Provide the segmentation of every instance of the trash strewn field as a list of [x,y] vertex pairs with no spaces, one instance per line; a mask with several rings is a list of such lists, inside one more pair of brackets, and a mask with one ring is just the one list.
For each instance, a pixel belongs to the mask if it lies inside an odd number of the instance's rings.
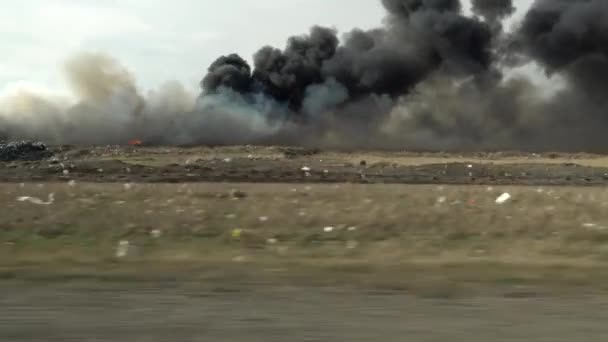
[[61,181],[76,181],[124,183],[243,182],[264,183],[352,183],[373,184],[380,183],[405,184],[513,185],[577,185],[581,186],[608,185],[608,157],[599,155],[575,154],[469,153],[458,154],[438,153],[388,152],[336,152],[278,147],[251,147],[183,148],[130,146],[82,147],[49,147],[47,157],[36,160],[13,159],[0,167],[0,182]]
[[608,274],[603,266],[608,257],[608,191],[603,188],[583,187],[514,187],[411,185],[194,183],[174,184],[104,184],[66,183],[1,184],[0,203],[4,209],[0,222],[0,276],[12,279],[171,279],[220,281],[230,278],[230,286],[238,286],[252,282],[286,283],[401,288],[415,292],[466,292],[486,289],[511,292],[521,286],[531,286],[542,292],[580,287],[603,292]]
[[291,333],[299,332],[291,340],[366,341],[379,338],[385,341],[465,340],[470,341],[570,341],[581,337],[581,326],[587,341],[604,341],[606,333],[602,320],[608,288],[608,214],[608,157],[594,155],[532,154],[465,154],[364,152],[352,153],[285,148],[228,147],[216,148],[151,148],[135,145],[127,147],[49,147],[49,155],[37,160],[16,160],[0,163],[0,291],[4,316],[0,315],[0,337],[15,342],[85,340],[121,342],[144,338],[148,341],[184,340],[245,341],[282,341]]

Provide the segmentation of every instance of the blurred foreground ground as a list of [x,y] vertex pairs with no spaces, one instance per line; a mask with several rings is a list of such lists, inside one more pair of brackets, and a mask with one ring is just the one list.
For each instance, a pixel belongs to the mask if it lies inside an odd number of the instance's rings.
[[460,341],[483,342],[569,342],[573,341],[604,342],[608,333],[605,318],[608,302],[605,298],[591,297],[569,298],[518,298],[480,297],[462,299],[428,298],[413,297],[402,292],[365,292],[331,288],[268,287],[226,292],[201,290],[198,284],[121,283],[117,284],[80,283],[72,284],[36,286],[19,284],[0,286],[0,335],[3,341],[22,342],[130,342],[134,341],[157,342],[175,341],[186,342],[272,342],[295,341],[353,342],[376,341],[397,342]]
[[[608,305],[608,220],[607,159],[597,155],[522,155],[354,154],[246,147],[213,149],[63,149],[51,160],[2,163],[0,193],[0,341],[367,341],[371,340],[396,341],[604,341],[608,333],[603,318]],[[512,197],[500,205],[495,200],[507,192]]]

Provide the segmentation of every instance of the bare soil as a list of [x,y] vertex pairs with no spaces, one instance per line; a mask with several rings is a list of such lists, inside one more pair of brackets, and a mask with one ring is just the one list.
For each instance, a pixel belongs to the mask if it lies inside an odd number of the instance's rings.
[[392,342],[443,342],[460,341],[483,342],[569,342],[573,341],[604,342],[608,333],[605,318],[608,302],[603,297],[557,298],[513,298],[479,297],[471,299],[420,298],[397,292],[364,292],[333,288],[282,287],[252,288],[241,291],[224,292],[201,289],[199,283],[82,283],[37,285],[14,283],[0,285],[0,340],[15,342],[62,342],[66,341],[101,342],[167,342],[171,341],[190,342],[307,342],[314,341],[345,342],[381,341]]
[[167,183],[194,182],[333,183],[339,182],[362,183],[441,184],[556,185],[608,185],[608,157],[598,155],[578,154],[551,154],[491,153],[463,154],[395,152],[329,152],[279,147],[156,148],[111,146],[109,147],[68,147],[52,147],[54,157],[40,161],[28,161],[4,163],[0,169],[0,182],[59,181],[70,179],[92,182],[154,182]]
[[[604,322],[608,289],[608,190],[608,156],[581,154],[531,154],[509,153],[460,154],[395,152],[332,152],[275,147],[167,148],[137,147],[52,147],[53,157],[42,160],[0,163],[0,340],[20,342],[49,341],[404,341],[603,341],[608,334]],[[496,200],[504,192],[513,196],[505,204],[496,204]]]

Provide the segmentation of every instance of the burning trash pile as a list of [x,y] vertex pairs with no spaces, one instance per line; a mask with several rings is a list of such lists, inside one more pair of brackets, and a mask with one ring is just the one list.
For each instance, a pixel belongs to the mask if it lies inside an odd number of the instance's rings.
[[46,145],[40,142],[24,141],[18,142],[11,142],[4,144],[5,143],[0,144],[0,161],[6,162],[17,161],[30,161],[41,160],[49,157],[53,154],[49,150]]

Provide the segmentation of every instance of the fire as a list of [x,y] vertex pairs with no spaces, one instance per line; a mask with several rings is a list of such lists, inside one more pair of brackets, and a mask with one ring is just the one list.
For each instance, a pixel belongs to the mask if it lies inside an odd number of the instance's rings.
[[131,146],[142,146],[143,144],[144,143],[140,140],[138,139],[134,139],[132,140],[131,140],[127,143]]

